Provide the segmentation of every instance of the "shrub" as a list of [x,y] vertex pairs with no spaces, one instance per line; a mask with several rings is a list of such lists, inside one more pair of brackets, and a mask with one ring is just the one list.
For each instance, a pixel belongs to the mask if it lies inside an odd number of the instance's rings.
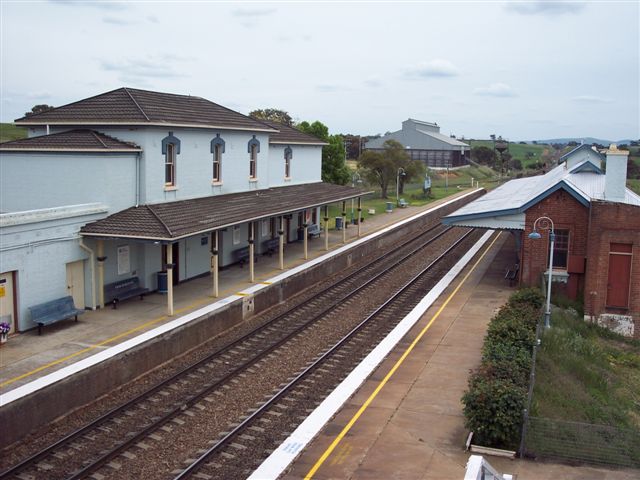
[[511,296],[508,303],[512,305],[517,304],[522,304],[530,306],[534,308],[539,309],[544,305],[545,297],[539,289],[535,288],[522,288],[517,291],[513,294]]

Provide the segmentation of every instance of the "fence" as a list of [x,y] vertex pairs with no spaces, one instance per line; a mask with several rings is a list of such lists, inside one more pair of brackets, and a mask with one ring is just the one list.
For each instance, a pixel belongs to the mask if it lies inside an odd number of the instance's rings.
[[620,466],[635,468],[640,468],[640,432],[633,430],[626,430],[613,427],[575,422],[571,422],[538,417],[529,417],[527,422],[523,453],[539,457],[548,457],[569,459],[589,463]]

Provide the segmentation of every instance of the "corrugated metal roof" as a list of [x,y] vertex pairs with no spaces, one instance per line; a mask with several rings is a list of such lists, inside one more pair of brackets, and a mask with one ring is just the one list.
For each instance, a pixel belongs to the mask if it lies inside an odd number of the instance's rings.
[[433,132],[417,129],[417,131],[421,133],[432,137],[438,140],[450,144],[448,145],[466,147],[470,148],[471,147],[467,144],[458,140],[443,134],[439,133]]
[[[506,217],[521,213],[550,194],[560,189],[564,189],[577,200],[586,206],[592,200],[606,200],[604,192],[605,186],[605,174],[589,171],[582,171],[575,173],[570,173],[566,168],[566,164],[561,164],[544,175],[540,176],[512,180],[445,217],[442,222],[449,224],[467,225],[481,218],[485,219],[482,223],[489,223],[494,228],[515,228],[502,226],[503,222],[511,223],[512,219]],[[623,203],[640,206],[640,196],[626,188],[626,197]],[[493,219],[493,223],[488,220]]]

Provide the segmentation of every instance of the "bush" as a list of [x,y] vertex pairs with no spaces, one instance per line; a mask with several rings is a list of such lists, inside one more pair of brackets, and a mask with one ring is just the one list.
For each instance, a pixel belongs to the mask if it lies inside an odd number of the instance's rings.
[[475,442],[491,447],[516,449],[518,443],[526,400],[536,328],[541,316],[541,309],[545,299],[539,290],[530,288],[516,291],[492,319],[489,325],[483,346],[481,366],[470,376],[468,387],[462,398],[467,428],[474,432]]

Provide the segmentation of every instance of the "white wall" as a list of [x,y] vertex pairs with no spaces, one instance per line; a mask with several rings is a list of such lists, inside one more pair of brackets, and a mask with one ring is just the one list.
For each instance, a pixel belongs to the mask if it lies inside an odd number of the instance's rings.
[[297,184],[321,182],[321,169],[322,147],[318,146],[296,145],[288,145],[292,148],[291,171],[290,179],[286,181],[284,176],[285,170],[284,151],[287,145],[273,144],[269,146],[269,186],[273,187]]

